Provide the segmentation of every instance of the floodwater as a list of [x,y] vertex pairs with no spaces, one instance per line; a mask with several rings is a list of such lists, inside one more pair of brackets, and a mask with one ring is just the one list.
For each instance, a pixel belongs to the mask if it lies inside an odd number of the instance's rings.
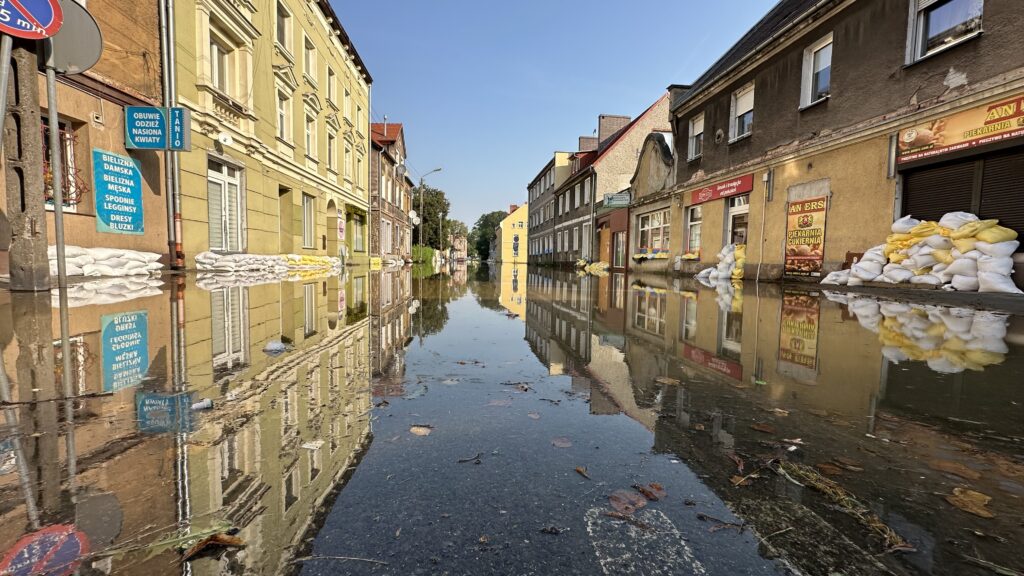
[[691,280],[615,275],[583,277],[564,271],[505,266],[492,268],[350,270],[340,277],[300,277],[261,284],[230,277],[166,277],[161,281],[107,281],[74,285],[70,295],[67,379],[56,297],[0,292],[3,421],[0,434],[0,574],[609,574],[986,575],[1024,572],[1024,318],[993,312],[751,283],[707,288]]

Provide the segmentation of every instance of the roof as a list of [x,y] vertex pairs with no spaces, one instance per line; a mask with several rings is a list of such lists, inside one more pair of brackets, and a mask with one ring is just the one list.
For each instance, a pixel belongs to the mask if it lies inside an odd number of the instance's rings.
[[593,162],[597,162],[609,152],[616,144],[620,140],[627,134],[659,104],[670,95],[666,92],[639,115],[618,132],[615,136],[613,136],[604,148],[600,150]]
[[400,138],[403,127],[402,123],[371,123],[371,138],[374,143],[381,145],[393,143]]
[[706,88],[720,77],[752,55],[760,46],[791,25],[798,22],[811,13],[816,6],[827,0],[780,0],[776,5],[692,84],[688,90],[679,91],[673,99],[670,109],[674,111]]
[[350,52],[353,59],[359,72],[367,84],[372,84],[372,78],[349,36],[340,21],[329,0],[317,0],[317,4],[326,17],[329,24],[344,47]]

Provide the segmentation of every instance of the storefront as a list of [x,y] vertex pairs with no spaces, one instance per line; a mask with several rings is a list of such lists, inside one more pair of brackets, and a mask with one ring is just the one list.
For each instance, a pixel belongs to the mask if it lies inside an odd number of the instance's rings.
[[[699,260],[706,264],[717,262],[717,254],[722,247],[728,244],[746,244],[749,238],[750,203],[755,174],[751,173],[708,185],[691,191],[684,197],[687,204],[683,211],[683,252],[688,260]],[[721,235],[715,228],[721,225]]]
[[597,254],[599,260],[609,264],[610,269],[621,272],[627,268],[628,248],[629,208],[630,194],[626,192],[607,196],[595,209],[595,219]]

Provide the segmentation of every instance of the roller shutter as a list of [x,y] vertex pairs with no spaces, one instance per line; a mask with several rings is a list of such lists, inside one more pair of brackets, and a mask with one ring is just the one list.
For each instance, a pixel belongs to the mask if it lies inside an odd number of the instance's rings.
[[974,183],[975,161],[963,161],[910,171],[903,174],[903,215],[911,215],[916,219],[938,221],[946,212],[957,211],[971,211]]
[[983,218],[992,218],[999,219],[1001,225],[1011,228],[1024,236],[1024,152],[1019,150],[990,155],[984,158],[981,198],[979,216]]

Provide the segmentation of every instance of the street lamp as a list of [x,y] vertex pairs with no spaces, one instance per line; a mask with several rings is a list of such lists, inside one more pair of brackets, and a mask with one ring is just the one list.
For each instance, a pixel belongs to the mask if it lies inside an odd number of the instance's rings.
[[442,170],[442,168],[438,167],[424,174],[420,177],[419,188],[419,216],[421,219],[421,224],[417,227],[418,233],[418,244],[422,246],[423,244],[423,230],[422,221],[425,220],[425,214],[423,208],[423,190],[425,177]]

